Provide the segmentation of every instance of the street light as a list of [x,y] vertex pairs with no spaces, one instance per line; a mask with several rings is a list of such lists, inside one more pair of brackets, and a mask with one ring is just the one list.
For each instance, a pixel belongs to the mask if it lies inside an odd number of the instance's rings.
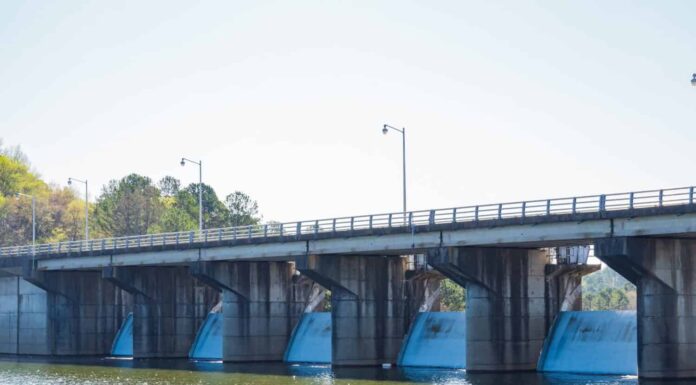
[[82,180],[74,178],[69,178],[68,181],[68,185],[72,185],[73,181],[77,182],[82,183],[85,185],[85,240],[89,240],[89,214],[88,191],[88,181],[86,180]]
[[182,167],[188,162],[199,165],[199,186],[198,190],[199,194],[199,230],[202,231],[203,229],[203,216],[202,193],[202,161],[197,162],[183,157],[182,158],[180,163]]
[[35,196],[18,192],[15,194],[18,199],[21,196],[31,198],[32,206],[32,255],[35,255],[36,235],[36,228],[35,207]]
[[407,209],[406,186],[406,137],[405,128],[400,129],[389,125],[384,123],[383,127],[382,132],[385,136],[389,132],[389,128],[402,134],[402,155],[403,189],[403,208],[404,218],[405,220]]
[[692,86],[696,86],[696,74],[695,72],[692,76],[691,82]]

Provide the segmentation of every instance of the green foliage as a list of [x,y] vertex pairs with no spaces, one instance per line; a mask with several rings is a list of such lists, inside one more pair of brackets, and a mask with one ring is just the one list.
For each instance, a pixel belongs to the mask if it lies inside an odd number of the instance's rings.
[[170,207],[165,210],[161,217],[158,225],[153,232],[176,232],[194,230],[198,229],[198,222],[187,212],[177,207]]
[[332,297],[332,293],[330,290],[326,290],[325,295],[325,299],[323,303],[324,304],[323,309],[317,309],[317,311],[330,312],[331,312],[332,308],[332,301],[331,303]]
[[602,270],[589,275],[583,278],[582,286],[583,296],[583,310],[627,310],[636,308],[636,288],[631,283],[614,271],[605,266]]
[[171,176],[166,176],[158,182],[158,187],[163,197],[173,197],[179,192],[181,184],[179,180]]
[[71,189],[50,186],[41,180],[37,174],[31,171],[26,157],[18,147],[7,149],[0,147],[0,245],[17,245],[30,244],[32,239],[32,207],[31,198],[15,194],[20,193],[31,195],[35,197],[37,242],[51,242],[80,238],[84,230],[84,201],[79,200]]
[[[226,227],[228,214],[224,205],[218,198],[213,188],[205,184],[202,185],[203,221],[206,228]],[[176,195],[176,207],[185,212],[190,216],[198,223],[199,211],[199,197],[198,192],[199,188],[199,184],[190,184],[184,189],[179,191]]]
[[588,293],[583,296],[583,308],[586,310],[625,310],[629,309],[629,304],[630,302],[625,290],[613,288],[605,288],[595,293]]
[[240,191],[235,191],[234,193],[230,194],[226,197],[225,202],[229,215],[228,221],[230,226],[254,225],[259,223],[261,219],[258,216],[258,203],[248,195]]
[[0,194],[5,197],[12,196],[18,192],[33,194],[44,194],[48,192],[48,186],[42,181],[34,173],[30,172],[28,165],[18,160],[3,154],[0,148]]
[[466,307],[466,300],[464,288],[449,279],[445,279],[441,281],[440,285],[441,311],[464,311]]
[[[85,217],[85,202],[79,198],[74,190],[66,187],[51,186],[42,181],[38,175],[31,170],[27,158],[18,147],[4,148],[0,139],[0,246],[31,244],[32,233],[31,198],[15,197],[18,192],[36,196],[36,215],[37,243],[82,239],[84,235]],[[180,181],[172,176],[163,177],[155,186],[150,178],[136,174],[131,174],[119,180],[112,180],[104,187],[95,204],[89,204],[90,220],[90,234],[92,238],[194,230],[198,228],[198,184],[191,184],[182,189]],[[203,184],[203,206],[205,227],[210,228],[240,225],[259,224],[258,204],[246,194],[237,190],[226,197],[225,202],[220,201],[212,187]]]
[[95,219],[97,227],[105,233],[115,236],[122,236],[147,234],[152,226],[159,222],[164,207],[160,199],[160,191],[152,183],[150,178],[136,174],[131,174],[118,181],[112,180],[104,189],[96,204]]

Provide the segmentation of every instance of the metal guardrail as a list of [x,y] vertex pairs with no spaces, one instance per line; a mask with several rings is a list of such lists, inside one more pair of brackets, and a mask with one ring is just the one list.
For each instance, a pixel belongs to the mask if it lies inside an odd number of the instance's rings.
[[336,233],[383,228],[409,228],[422,225],[449,224],[501,219],[520,218],[582,213],[595,213],[609,211],[694,204],[694,187],[677,188],[634,192],[515,202],[396,213],[378,214],[282,223],[275,223],[191,231],[88,240],[72,241],[47,244],[7,247],[0,248],[0,257],[60,254],[65,253],[98,252],[146,247],[202,244],[216,242],[275,237],[297,238],[302,235]]

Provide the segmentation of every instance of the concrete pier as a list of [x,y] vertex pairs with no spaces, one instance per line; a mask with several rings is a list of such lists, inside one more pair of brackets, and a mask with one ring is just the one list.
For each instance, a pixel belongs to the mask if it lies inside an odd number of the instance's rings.
[[546,335],[545,290],[545,266],[547,262],[547,255],[539,249],[517,249],[463,247],[437,249],[428,256],[429,263],[446,276],[466,288],[467,308],[467,352],[466,363],[468,371],[507,371],[534,370]]
[[333,256],[307,256],[296,259],[297,268],[300,272],[331,291],[332,327],[332,364],[337,366],[366,365],[379,365],[385,363],[396,363],[399,351],[405,334],[404,287],[405,260],[400,257],[392,256]]
[[631,238],[626,237],[595,241],[595,254],[612,268],[637,286],[638,374],[644,378],[696,378],[696,239],[667,239]]
[[92,271],[76,272],[34,272],[27,264],[23,277],[6,275],[0,279],[0,353],[35,355],[92,355],[96,356],[109,354],[112,341],[122,321],[130,310],[127,300],[117,288],[107,282],[102,281],[100,273]]
[[186,358],[197,331],[211,308],[218,300],[218,293],[209,287],[198,282],[190,275],[187,266],[168,266],[148,267],[109,267],[103,269],[102,275],[105,280],[111,282],[131,295],[134,303],[133,310],[133,358]]
[[223,361],[232,362],[259,361],[282,361],[292,331],[302,314],[311,291],[311,281],[297,282],[292,264],[287,262],[196,262],[191,267],[191,274],[222,293]]

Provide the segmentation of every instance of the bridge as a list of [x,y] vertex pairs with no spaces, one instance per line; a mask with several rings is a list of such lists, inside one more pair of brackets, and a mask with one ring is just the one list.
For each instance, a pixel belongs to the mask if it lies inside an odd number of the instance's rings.
[[408,270],[405,255],[424,254],[434,270],[467,288],[467,371],[502,371],[534,369],[548,331],[560,309],[579,309],[580,278],[597,267],[554,261],[547,249],[567,245],[594,245],[595,255],[638,286],[639,376],[655,378],[696,377],[696,334],[688,332],[696,323],[696,285],[692,284],[696,271],[696,207],[693,187],[539,200],[271,224],[0,248],[0,326],[10,329],[8,336],[0,336],[0,354],[104,355],[126,312],[133,311],[134,357],[184,357],[206,312],[220,299],[223,311],[223,361],[279,361],[297,320],[312,300],[313,284],[331,290],[333,365],[369,365],[394,362],[413,316],[426,300],[427,275]]

